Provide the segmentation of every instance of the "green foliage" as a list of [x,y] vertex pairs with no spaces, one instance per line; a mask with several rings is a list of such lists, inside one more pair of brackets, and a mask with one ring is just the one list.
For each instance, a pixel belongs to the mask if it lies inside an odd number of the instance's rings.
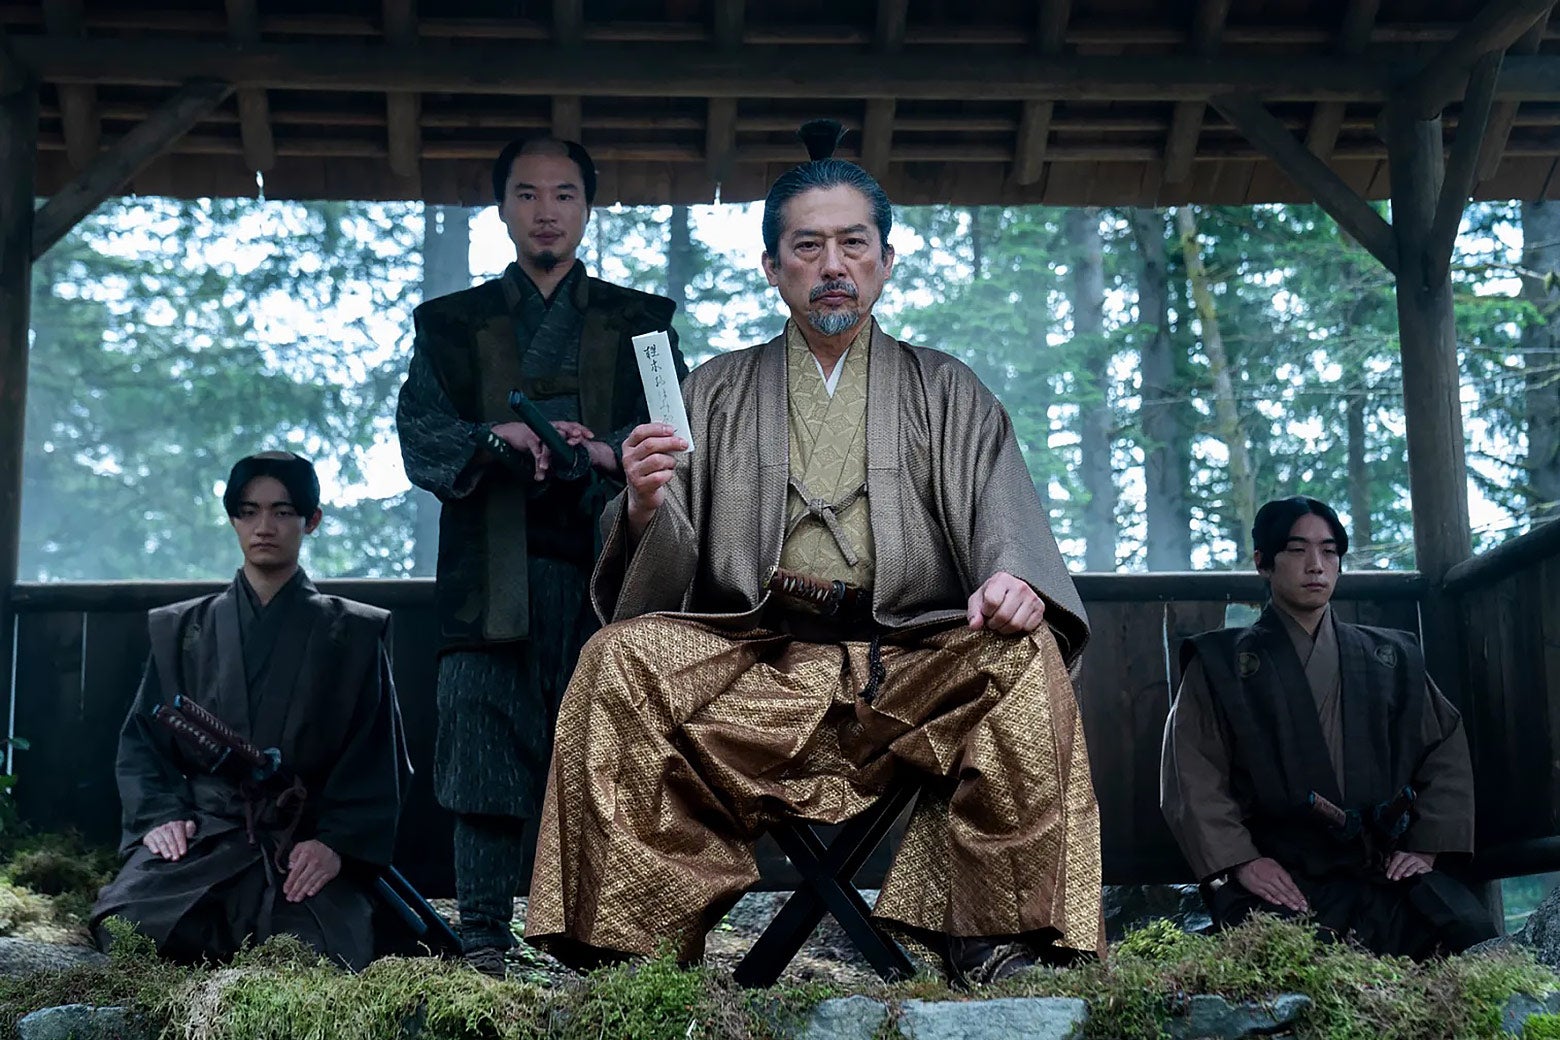
[[[187,578],[224,576],[237,554],[214,493],[234,457],[263,446],[295,447],[321,462],[329,505],[324,530],[307,544],[305,562],[316,575],[407,575],[420,528],[415,498],[387,481],[385,462],[395,454],[393,407],[409,355],[409,314],[422,272],[422,210],[398,204],[125,199],[109,202],[40,259],[34,273],[34,325],[25,450],[22,576],[43,579],[147,578]],[[1150,541],[1144,487],[1163,487],[1162,463],[1176,492],[1174,526],[1191,531],[1191,566],[1245,566],[1245,533],[1218,423],[1203,329],[1187,299],[1187,272],[1166,211],[1091,210],[1104,263],[1103,330],[1080,335],[1072,275],[1083,249],[1057,207],[903,207],[896,215],[897,267],[876,313],[891,332],[948,351],[968,363],[1003,401],[1066,556],[1081,561],[1085,542],[1108,538],[1119,565],[1143,567]],[[1355,566],[1412,566],[1404,409],[1394,287],[1388,274],[1314,206],[1197,207],[1196,221],[1258,499],[1302,491],[1337,503],[1353,530]],[[1515,242],[1522,215],[1512,204],[1470,206],[1452,271],[1472,483],[1501,517],[1477,535],[1482,546],[1554,507],[1536,492],[1526,436],[1529,411],[1560,391],[1551,354],[1557,313],[1516,294],[1524,271]],[[581,256],[604,277],[679,300],[678,328],[690,362],[771,337],[785,317],[758,269],[756,212],[668,206],[595,210]],[[1163,405],[1174,414],[1175,458],[1165,460],[1145,430],[1144,352],[1163,333],[1172,356]],[[1085,531],[1086,507],[1106,467],[1118,529]],[[709,232],[716,223],[752,229],[752,249],[740,255]],[[1084,419],[1105,415],[1110,429],[1104,456],[1083,444]],[[1169,300],[1164,329],[1141,306],[1153,294]]]
[[699,1021],[705,993],[705,981],[701,972],[681,970],[670,957],[661,957],[636,965],[615,966],[595,973],[568,1014],[564,1034],[565,1040],[582,1040],[604,1036],[620,1037],[624,1040],[681,1040],[685,1037],[701,1035]]
[[1560,1040],[1560,1015],[1548,1014],[1538,1014],[1528,1018],[1524,1024],[1522,1040]]
[[358,975],[347,974],[325,962],[294,941],[273,939],[226,969],[205,973],[192,985],[173,994],[165,1005],[172,1030],[192,1040],[383,1040],[408,1035],[413,1028],[430,1040],[526,1040],[543,1035],[543,994],[532,986],[493,981],[458,964],[424,959],[387,958],[375,962]]
[[1184,958],[1203,941],[1201,937],[1184,931],[1172,921],[1159,919],[1126,936],[1113,950],[1117,957],[1132,957],[1156,964],[1171,963]]
[[189,973],[157,958],[153,942],[135,932],[128,923],[116,918],[104,922],[113,939],[108,964],[101,966],[81,966],[63,971],[44,971],[23,975],[0,975],[0,1035],[15,1036],[16,1022],[26,1014],[41,1008],[74,1003],[128,1007],[154,1025],[164,1025],[170,995],[188,983]]
[[54,915],[53,903],[47,898],[11,883],[0,881],[0,935],[13,935],[32,926],[52,920]]
[[48,922],[68,927],[85,918],[100,888],[111,879],[119,863],[112,849],[87,845],[75,832],[62,834],[45,834],[23,838],[17,842],[9,859],[0,870],[0,880],[39,896],[48,897]]
[[1147,941],[1127,940],[1115,948],[1109,963],[1063,972],[1037,973],[1022,984],[1026,991],[1081,996],[1091,1003],[1088,1037],[1156,1039],[1172,1007],[1187,994],[1211,993],[1239,1000],[1261,1000],[1285,992],[1309,995],[1314,1005],[1297,1035],[1310,1040],[1348,1040],[1365,1036],[1381,1040],[1448,1040],[1499,1036],[1502,1008],[1513,993],[1543,994],[1560,987],[1560,978],[1525,955],[1473,955],[1416,964],[1401,958],[1379,958],[1347,945],[1320,943],[1308,927],[1259,915],[1247,924],[1214,937],[1191,936],[1171,955],[1157,934]]
[[[276,939],[240,955],[228,968],[178,969],[158,960],[149,941],[118,920],[107,922],[114,938],[108,965],[19,979],[0,978],[0,1031],[36,1008],[69,1002],[128,1005],[166,1036],[192,1040],[395,1040],[415,1027],[432,1040],[600,1040],[685,1040],[690,1037],[754,1040],[793,1034],[819,1001],[843,994],[835,987],[817,984],[743,992],[724,973],[681,969],[668,957],[602,970],[553,991],[524,983],[494,981],[456,963],[387,957],[355,976],[332,967],[295,940]],[[1320,944],[1304,925],[1261,918],[1219,936],[1173,939],[1164,925],[1152,925],[1116,946],[1107,962],[1036,971],[976,994],[953,992],[930,976],[872,990],[870,995],[893,1003],[913,998],[939,1000],[1023,996],[1072,996],[1089,1003],[1089,1040],[1158,1040],[1173,1011],[1192,994],[1213,993],[1234,1000],[1265,1000],[1281,993],[1305,993],[1314,1005],[1295,1035],[1302,1040],[1460,1040],[1499,1036],[1502,1010],[1513,993],[1544,995],[1560,987],[1560,978],[1523,955],[1464,956],[1422,964],[1372,956],[1347,946]],[[1560,1037],[1560,1015],[1530,1019],[1527,1037]]]

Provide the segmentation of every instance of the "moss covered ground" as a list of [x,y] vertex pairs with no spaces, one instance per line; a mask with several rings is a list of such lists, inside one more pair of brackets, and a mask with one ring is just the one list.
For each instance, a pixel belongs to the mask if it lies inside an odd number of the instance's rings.
[[[293,940],[274,940],[217,969],[176,968],[158,960],[147,941],[126,931],[106,966],[0,981],[0,1036],[25,1012],[54,1004],[79,1002],[130,1006],[168,1040],[389,1040],[414,1034],[432,1040],[692,1040],[698,1038],[757,1040],[789,1033],[819,1000],[845,994],[828,984],[743,992],[725,973],[680,969],[667,959],[603,970],[567,985],[546,987],[523,981],[496,982],[450,962],[387,957],[356,976],[331,968]],[[1259,1000],[1285,991],[1310,995],[1314,1007],[1296,1035],[1313,1040],[1456,1040],[1500,1036],[1500,1015],[1507,998],[1518,991],[1538,996],[1560,987],[1560,978],[1522,954],[1459,957],[1420,965],[1317,942],[1305,928],[1274,920],[1259,919],[1218,937],[1186,936],[1167,926],[1151,926],[1119,943],[1108,962],[1061,970],[1040,970],[984,992],[980,996],[1078,996],[1091,1006],[1087,1037],[1132,1040],[1156,1038],[1178,1003],[1197,992]],[[924,977],[867,993],[882,999],[979,999]],[[1528,1038],[1560,1038],[1560,1019],[1540,1015],[1526,1029]]]
[[[824,998],[848,995],[836,982],[742,991],[724,971],[680,969],[668,958],[604,970],[560,985],[533,971],[498,983],[456,964],[429,959],[385,958],[355,976],[335,969],[293,940],[275,939],[223,966],[192,970],[159,961],[148,940],[122,928],[107,965],[16,977],[0,976],[0,1036],[14,1035],[14,1021],[31,1010],[66,1003],[131,1006],[166,1040],[390,1040],[415,1034],[428,1040],[727,1040],[760,1040],[789,1033]],[[1154,1040],[1179,1004],[1195,993],[1258,1000],[1285,992],[1307,994],[1314,1004],[1297,1035],[1305,1040],[1456,1040],[1500,1036],[1501,1009],[1513,993],[1543,994],[1560,989],[1560,978],[1521,952],[1459,957],[1420,965],[1319,942],[1304,926],[1258,917],[1241,928],[1214,937],[1185,934],[1166,921],[1150,925],[1115,945],[1107,962],[1065,969],[1040,969],[978,995],[952,992],[936,977],[853,990],[888,1001],[1016,996],[1076,996],[1088,1001],[1090,1040]],[[81,934],[81,916],[113,865],[111,858],[56,836],[18,847],[0,868],[0,933],[50,941]],[[1560,1040],[1560,1016],[1536,1016],[1526,1028],[1528,1040]]]

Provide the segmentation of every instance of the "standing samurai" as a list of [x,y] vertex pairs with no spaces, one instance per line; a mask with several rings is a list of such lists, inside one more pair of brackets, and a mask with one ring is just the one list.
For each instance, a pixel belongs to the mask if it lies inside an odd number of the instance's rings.
[[[500,278],[424,303],[415,313],[414,353],[396,417],[407,476],[442,500],[437,577],[437,608],[443,635],[439,667],[435,786],[438,802],[455,814],[455,868],[463,947],[473,968],[502,977],[514,896],[528,875],[559,700],[584,642],[597,626],[585,593],[597,543],[597,517],[620,484],[622,441],[648,414],[631,340],[635,334],[669,329],[674,302],[589,277],[576,257],[596,190],[596,167],[579,144],[544,138],[512,143],[500,153],[491,172],[495,201],[516,249],[516,260]],[[554,461],[534,430],[516,420],[507,400],[512,389],[522,390],[571,445],[584,445],[593,464],[594,478],[570,483],[554,478]],[[678,375],[687,374],[672,335]]]

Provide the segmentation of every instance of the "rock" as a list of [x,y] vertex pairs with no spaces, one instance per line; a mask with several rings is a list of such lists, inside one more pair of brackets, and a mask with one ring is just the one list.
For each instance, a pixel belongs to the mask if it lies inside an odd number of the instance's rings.
[[1311,1007],[1311,998],[1298,994],[1282,994],[1267,1003],[1250,1001],[1234,1003],[1215,995],[1199,995],[1190,997],[1186,1004],[1184,1013],[1170,1020],[1166,1026],[1166,1033],[1174,1040],[1241,1040],[1245,1038],[1271,1035],[1294,1026]]
[[1103,906],[1108,940],[1113,942],[1155,920],[1169,919],[1185,931],[1204,932],[1211,930],[1212,922],[1196,885],[1106,885],[1103,890]]
[[[744,895],[721,922],[722,926],[745,938],[756,939],[790,896],[790,892],[751,892]],[[866,966],[867,962],[832,916],[826,914],[808,941],[807,948],[823,956],[853,965]],[[869,907],[877,901],[878,890],[862,889],[861,894]]]
[[1521,930],[1515,936],[1517,942],[1529,947],[1538,961],[1551,967],[1560,967],[1560,887],[1548,895],[1531,914]]
[[1502,1029],[1505,1033],[1522,1036],[1527,1018],[1539,1014],[1560,1014],[1560,993],[1548,993],[1542,1001],[1527,994],[1518,993],[1509,998],[1502,1011]]
[[138,1023],[126,1007],[99,1007],[81,1004],[71,1004],[34,1011],[20,1019],[17,1025],[18,1040],[150,1040],[152,1034]]
[[1087,1014],[1085,1001],[1075,998],[1003,998],[962,1002],[909,1000],[902,1005],[898,1031],[908,1040],[1006,1040],[1017,1036],[1032,1040],[1070,1040],[1081,1035]]
[[107,961],[107,956],[90,947],[39,942],[11,937],[0,937],[0,975],[20,975],[42,970],[63,970],[85,964],[101,964]]
[[801,1030],[795,1034],[798,1040],[873,1040],[880,1035],[889,1013],[888,1007],[882,1002],[863,996],[826,1000],[816,1007]]

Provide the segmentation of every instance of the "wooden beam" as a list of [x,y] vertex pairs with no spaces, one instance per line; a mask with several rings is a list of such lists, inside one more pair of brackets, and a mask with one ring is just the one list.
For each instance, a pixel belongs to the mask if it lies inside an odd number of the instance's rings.
[[[1508,101],[1496,105],[1492,110],[1481,149],[1476,182],[1481,183],[1493,177],[1504,155],[1511,131],[1517,122],[1520,102]],[[1507,50],[1507,56],[1536,54],[1544,38],[1548,19],[1541,18]]]
[[896,106],[895,99],[870,98],[866,102],[861,145],[861,165],[875,176],[881,177],[886,174],[891,152],[894,114]]
[[[548,44],[523,45],[458,42],[405,48],[373,43],[264,43],[242,49],[220,43],[169,38],[62,41],[37,36],[15,38],[16,55],[48,81],[149,85],[177,83],[187,76],[226,79],[238,86],[380,92],[394,89],[513,96],[573,93],[585,96],[822,98],[1132,100],[1205,99],[1214,94],[1253,90],[1272,100],[1383,100],[1394,81],[1391,68],[1325,56],[1276,62],[1269,58],[1225,56],[1215,60],[1183,56],[972,54],[966,49],[931,56],[915,51],[862,55],[848,62],[827,50],[745,46],[729,56],[705,46],[582,45],[571,51]],[[1537,100],[1560,99],[1560,59],[1538,56],[1515,60],[1503,69],[1499,97],[1508,94],[1508,78]]]
[[908,26],[908,0],[878,0],[874,43],[877,50],[882,53],[891,53],[899,51],[904,44]]
[[[1018,186],[1038,183],[1042,179],[1055,106],[1054,100],[1027,99],[1022,102],[1015,151],[1012,179]],[[1066,27],[1071,14],[1071,0],[1041,0],[1036,37],[1037,52],[1050,58],[1061,53],[1064,44]]]
[[1491,51],[1504,51],[1542,18],[1546,19],[1556,0],[1489,0],[1454,39],[1438,50],[1402,88],[1399,93],[1415,118],[1428,119],[1439,114],[1449,101],[1459,95],[1471,68],[1480,57]]
[[13,597],[19,564],[19,540],[24,451],[24,423],[29,354],[35,147],[38,124],[38,91],[5,54],[5,36],[0,33],[0,710],[10,712],[15,619]]
[[[576,52],[581,42],[584,24],[584,0],[553,0],[553,38],[559,51],[570,53]],[[582,135],[582,101],[579,94],[559,89],[544,92],[553,94],[551,106],[552,122],[551,134],[556,138],[569,141],[579,141]]]
[[[585,45],[570,53],[553,46],[459,42],[402,49],[374,43],[265,43],[242,49],[218,42],[166,38],[62,41],[41,35],[13,38],[15,54],[42,78],[55,82],[169,86],[191,78],[226,79],[237,86],[381,93],[391,90],[528,97],[563,92],[589,96],[695,97],[760,97],[794,99],[893,97],[906,100],[1015,99],[1171,101],[1205,99],[1216,94],[1254,91],[1273,101],[1383,101],[1396,80],[1394,66],[1330,56],[1298,57],[1279,63],[1269,58],[1226,55],[1214,60],[1182,56],[972,54],[966,49],[931,56],[911,49],[896,54],[862,55],[843,62],[836,52],[750,45],[729,56],[702,45]],[[1512,56],[1502,67],[1496,100],[1560,101],[1560,55]]]
[[[717,185],[730,177],[734,167],[738,121],[738,103],[736,98],[712,98],[707,105],[706,119],[705,162],[707,174]],[[745,0],[716,0],[714,7],[714,34],[716,47],[726,53],[735,53],[741,46],[745,16]]]
[[[422,142],[420,123],[421,97],[415,92],[393,91],[386,94],[387,137],[390,168],[396,176],[411,179],[419,178],[421,170]],[[417,42],[417,20],[415,0],[383,0],[384,35],[387,43],[401,47],[414,46]]]
[[551,104],[551,134],[556,138],[569,141],[579,141],[582,131],[582,109],[581,98],[577,95],[554,95]]
[[1432,588],[1421,605],[1427,668],[1455,705],[1463,700],[1459,683],[1461,646],[1456,611],[1439,586],[1451,569],[1471,555],[1467,472],[1451,279],[1435,273],[1428,261],[1428,241],[1444,178],[1443,137],[1439,119],[1419,120],[1404,106],[1390,106],[1382,125],[1390,153],[1393,224],[1400,259],[1396,291],[1416,564]]
[[[896,98],[868,98],[865,104],[862,134],[861,165],[879,179],[886,175],[892,152],[892,140]],[[878,0],[874,47],[879,54],[894,54],[902,49],[908,23],[908,0]]]
[[232,93],[232,84],[199,79],[187,84],[143,122],[129,132],[99,157],[93,165],[55,194],[38,211],[32,223],[32,257],[38,258],[105,199],[128,183],[134,176]]
[[[1380,0],[1349,0],[1336,44],[1336,53],[1350,56],[1362,53],[1370,40],[1371,30],[1379,10]],[[1324,161],[1331,156],[1346,113],[1345,102],[1328,101],[1316,104],[1307,134],[1306,146]]]
[[[276,151],[267,94],[262,88],[244,88],[237,91],[236,99],[244,161],[250,169],[263,174],[275,165]],[[257,0],[226,0],[229,40],[240,46],[253,46],[260,38]]]
[[553,40],[565,46],[574,46],[582,41],[584,23],[583,0],[553,0]]
[[1448,278],[1450,260],[1463,213],[1474,186],[1478,156],[1491,106],[1494,88],[1502,59],[1501,51],[1492,51],[1475,64],[1461,108],[1461,119],[1442,183],[1426,245],[1428,266],[1433,277]]
[[745,0],[715,0],[713,14],[712,32],[715,45],[722,50],[733,51],[742,45],[745,20]]
[[716,98],[708,102],[705,151],[706,155],[706,169],[711,179],[718,184],[731,175],[735,160],[737,119],[737,100],[728,98]]
[[[101,145],[101,119],[98,109],[96,88],[88,84],[62,84],[57,88],[60,103],[62,124],[68,159],[75,169],[82,169],[93,161]],[[83,0],[43,0],[42,6],[45,29],[50,34],[68,39],[81,37],[84,31]]]
[[[1204,118],[1205,103],[1198,99],[1176,102],[1165,147],[1164,182],[1173,185],[1184,183],[1190,175]],[[1192,29],[1191,50],[1197,57],[1210,58],[1216,54],[1222,29],[1229,12],[1230,0],[1198,0]]]
[[1398,261],[1391,226],[1330,168],[1306,148],[1255,98],[1247,95],[1221,95],[1209,102],[1255,146],[1271,157],[1296,184],[1313,195],[1317,203],[1335,219],[1343,229],[1358,241],[1390,271],[1397,271]]

